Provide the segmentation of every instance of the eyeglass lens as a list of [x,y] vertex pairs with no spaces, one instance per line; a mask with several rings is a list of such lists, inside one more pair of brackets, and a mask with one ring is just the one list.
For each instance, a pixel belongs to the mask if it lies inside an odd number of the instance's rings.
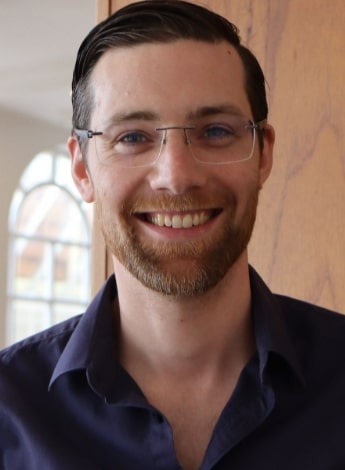
[[255,145],[255,126],[247,119],[237,116],[230,116],[226,115],[204,119],[194,125],[158,127],[152,125],[152,123],[141,122],[128,124],[124,126],[115,126],[106,133],[94,139],[97,155],[100,162],[108,165],[115,164],[126,167],[137,167],[153,165],[164,153],[169,145],[170,139],[182,138],[187,146],[195,160],[207,164],[228,164],[248,160],[252,156]]

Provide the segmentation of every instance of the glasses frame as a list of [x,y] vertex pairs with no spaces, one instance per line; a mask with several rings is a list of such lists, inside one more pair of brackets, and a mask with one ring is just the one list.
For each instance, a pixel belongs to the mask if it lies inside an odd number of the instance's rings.
[[[193,156],[195,160],[203,164],[214,165],[221,165],[232,164],[250,160],[252,157],[255,145],[256,139],[256,132],[260,132],[264,130],[267,120],[265,119],[258,121],[248,119],[246,127],[247,129],[251,129],[253,132],[253,142],[252,149],[249,156],[243,159],[231,161],[219,162],[210,162],[199,160],[194,154],[191,150]],[[193,146],[188,136],[188,130],[197,128],[193,126],[171,125],[173,126],[156,127],[154,131],[163,131],[163,136],[161,142],[161,146],[166,144],[167,140],[167,130],[183,130],[185,137],[185,144]],[[84,138],[91,139],[97,136],[104,135],[104,131],[95,131],[88,129],[73,128],[71,132],[79,138]],[[133,166],[134,168],[139,167],[144,167],[154,165],[158,160],[161,154],[160,150],[156,159],[152,162],[143,165]],[[128,167],[131,168],[130,164]]]

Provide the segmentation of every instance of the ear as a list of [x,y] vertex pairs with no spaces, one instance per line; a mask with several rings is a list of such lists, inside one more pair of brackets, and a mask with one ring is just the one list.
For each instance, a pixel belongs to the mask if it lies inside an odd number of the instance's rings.
[[273,163],[273,150],[275,138],[275,133],[274,129],[270,124],[266,124],[263,131],[263,148],[260,157],[260,163],[259,167],[260,177],[260,187],[262,188],[265,182],[270,175]]
[[84,159],[81,151],[79,142],[76,136],[72,136],[68,139],[67,144],[72,161],[72,165],[71,170],[73,179],[82,197],[85,202],[94,202],[94,190],[92,180],[85,159]]

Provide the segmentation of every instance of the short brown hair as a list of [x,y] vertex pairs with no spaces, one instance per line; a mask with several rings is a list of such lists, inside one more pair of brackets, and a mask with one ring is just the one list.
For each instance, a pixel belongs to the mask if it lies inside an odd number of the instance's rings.
[[267,118],[268,108],[267,104],[264,74],[257,60],[251,51],[241,44],[238,28],[225,18],[201,6],[182,0],[145,0],[130,4],[120,9],[105,20],[94,27],[83,41],[79,49],[74,70],[72,86],[73,128],[88,129],[92,110],[93,99],[88,86],[91,73],[97,62],[104,53],[111,48],[131,46],[146,43],[167,43],[182,39],[189,39],[213,43],[217,43],[224,40],[233,45],[238,52],[244,66],[246,80],[245,85],[254,120],[259,121]]

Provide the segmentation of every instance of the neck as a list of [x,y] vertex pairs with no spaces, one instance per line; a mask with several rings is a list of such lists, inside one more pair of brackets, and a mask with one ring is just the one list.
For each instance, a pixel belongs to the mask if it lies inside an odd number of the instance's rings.
[[144,380],[143,376],[174,379],[181,381],[183,377],[191,381],[197,375],[221,375],[224,370],[240,371],[254,351],[254,344],[250,313],[250,290],[247,258],[245,253],[232,268],[218,285],[204,295],[193,298],[179,299],[163,296],[146,288],[135,279],[131,275],[124,267],[114,260],[115,273],[118,287],[120,316],[118,357],[123,366],[140,382]]

